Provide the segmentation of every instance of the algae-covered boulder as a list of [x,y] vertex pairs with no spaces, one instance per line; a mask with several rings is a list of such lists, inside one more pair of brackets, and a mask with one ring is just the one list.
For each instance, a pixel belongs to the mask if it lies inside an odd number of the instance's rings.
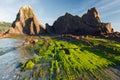
[[35,64],[30,60],[31,61],[26,62],[25,66],[24,64],[24,69],[33,69]]

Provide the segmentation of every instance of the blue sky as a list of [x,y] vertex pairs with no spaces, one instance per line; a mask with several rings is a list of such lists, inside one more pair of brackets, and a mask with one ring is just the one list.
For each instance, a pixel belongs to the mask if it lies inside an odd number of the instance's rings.
[[98,10],[100,14],[102,22],[111,22],[113,27],[115,30],[116,31],[120,31],[120,0],[2,0],[0,3],[0,21],[4,21],[11,22],[15,20],[16,16],[16,15],[18,12],[21,6],[27,5],[31,5],[35,13],[39,20],[42,24],[48,23],[52,25],[55,20],[60,16],[64,15],[66,12],[70,12],[71,14],[76,15],[82,16],[83,14],[87,12],[87,10],[93,7],[97,7]]

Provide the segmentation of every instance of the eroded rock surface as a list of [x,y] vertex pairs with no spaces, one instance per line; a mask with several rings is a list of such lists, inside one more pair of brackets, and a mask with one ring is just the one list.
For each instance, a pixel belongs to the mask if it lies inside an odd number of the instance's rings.
[[69,34],[84,35],[99,35],[103,34],[110,33],[114,32],[113,27],[112,29],[111,23],[102,23],[100,17],[100,16],[97,9],[94,7],[92,8],[89,10],[88,10],[86,14],[85,13],[82,17],[76,16],[71,15],[73,14],[67,13],[63,16],[59,17],[54,23],[52,27],[51,25],[50,28],[48,24],[46,25],[47,27],[45,28],[48,28],[47,31],[49,34],[51,30],[51,33],[62,34]]
[[45,27],[39,22],[32,9],[30,6],[24,6],[22,7],[21,7],[17,15],[16,19],[12,24],[12,28],[9,29],[8,33],[17,34],[25,34],[32,35],[36,35],[44,33]]

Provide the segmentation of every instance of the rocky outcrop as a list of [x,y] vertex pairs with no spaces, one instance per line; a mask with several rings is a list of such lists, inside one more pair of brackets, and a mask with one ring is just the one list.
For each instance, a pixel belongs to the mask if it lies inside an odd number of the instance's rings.
[[31,38],[24,40],[26,41],[22,44],[25,46],[38,43],[39,40],[31,37]]
[[0,33],[0,40],[2,38],[6,38],[10,36],[9,34],[4,33]]
[[48,33],[49,31],[49,34],[51,30],[51,33],[60,34],[69,34],[84,35],[99,35],[108,33],[112,33],[113,31],[113,29],[110,23],[102,23],[100,19],[100,16],[96,8],[94,8],[96,7],[92,8],[89,10],[88,11],[88,12],[81,17],[77,16],[74,16],[68,13],[67,13],[63,16],[59,17],[54,23],[53,26],[48,27],[50,26],[48,24],[46,28],[50,28],[49,29],[46,29]]
[[83,19],[78,16],[74,16],[68,13],[66,13],[65,16],[63,16],[57,19],[59,20],[55,21],[55,23],[53,25],[54,32],[58,34],[78,34],[82,35],[87,34],[91,34],[90,30],[91,32],[93,29],[87,25],[85,24],[84,23],[82,20]]
[[32,35],[36,35],[44,33],[45,27],[39,22],[32,9],[30,6],[24,6],[22,7],[21,7],[17,15],[16,19],[12,24],[12,28],[9,29],[8,33],[15,34],[25,34]]
[[113,27],[112,29],[111,23],[102,23],[100,17],[100,16],[97,9],[94,7],[90,9],[90,11],[89,9],[87,13],[82,16],[82,19],[84,23],[96,29],[96,28],[99,29],[100,34],[108,33],[112,33],[113,31]]
[[46,24],[46,26],[44,26],[39,22],[32,9],[30,6],[24,6],[22,7],[21,7],[18,14],[17,15],[16,20],[12,23],[12,27],[5,33],[18,34],[23,34],[32,35],[47,34],[45,33],[50,34],[65,34],[82,35],[102,35],[107,34],[115,32],[114,31],[111,25],[111,23],[103,23],[100,18],[100,16],[97,9],[94,7],[88,10],[86,14],[85,13],[82,17],[76,16],[74,16],[69,13],[67,13],[63,16],[59,17],[53,24],[51,27],[49,24]]
[[100,14],[99,16],[98,10],[94,7],[95,8],[91,8],[90,11],[89,9],[87,13],[82,16],[82,20],[87,24],[92,26],[97,25],[100,23],[101,23]]
[[118,40],[119,42],[120,38],[120,32],[112,32],[114,33],[110,33],[101,35],[102,37],[107,39]]

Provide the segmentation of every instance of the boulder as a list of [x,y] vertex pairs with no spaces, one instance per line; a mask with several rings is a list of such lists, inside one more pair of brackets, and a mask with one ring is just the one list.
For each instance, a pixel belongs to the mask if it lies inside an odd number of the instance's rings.
[[111,28],[111,23],[101,23],[101,25],[99,25],[100,29],[100,34],[102,34],[113,33],[114,31],[112,27]]
[[115,32],[111,33],[104,34],[101,36],[108,39],[117,40],[119,41],[120,39],[120,32]]
[[25,40],[26,41],[22,44],[25,46],[38,43],[39,40],[35,38],[31,38],[33,37],[30,38]]

